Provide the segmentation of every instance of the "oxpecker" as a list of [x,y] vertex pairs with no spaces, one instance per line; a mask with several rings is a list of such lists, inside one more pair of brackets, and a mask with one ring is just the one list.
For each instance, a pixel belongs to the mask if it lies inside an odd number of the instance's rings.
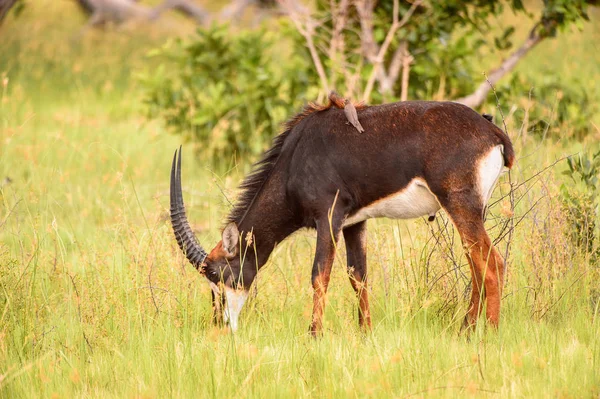
[[364,132],[364,129],[360,123],[358,117],[356,109],[349,99],[345,99],[344,102],[345,103],[344,110],[345,115],[348,121],[347,123],[349,123],[353,125],[358,131],[360,133]]

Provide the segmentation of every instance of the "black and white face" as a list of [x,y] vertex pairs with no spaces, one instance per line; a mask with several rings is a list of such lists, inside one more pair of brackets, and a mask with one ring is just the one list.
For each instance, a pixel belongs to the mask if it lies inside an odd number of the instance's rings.
[[225,295],[225,306],[223,310],[223,320],[228,323],[232,331],[236,331],[238,327],[239,314],[248,296],[248,290],[256,275],[256,270],[254,258],[250,251],[240,251],[240,234],[235,223],[229,223],[223,231],[222,239],[206,258],[204,272],[218,301],[221,295]]

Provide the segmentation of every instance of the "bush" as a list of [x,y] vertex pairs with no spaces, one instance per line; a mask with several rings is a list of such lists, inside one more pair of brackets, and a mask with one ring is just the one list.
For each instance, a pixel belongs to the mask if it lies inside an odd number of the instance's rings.
[[572,186],[568,186],[563,183],[561,189],[563,209],[567,212],[570,227],[569,236],[574,245],[582,251],[595,257],[600,256],[600,247],[598,243],[597,224],[600,213],[600,150],[592,156],[582,155],[566,159],[569,169],[563,173],[572,178],[575,183],[583,183],[585,191],[578,190]]
[[264,27],[256,30],[234,32],[226,26],[214,26],[207,29],[199,29],[194,37],[189,40],[174,40],[159,49],[152,51],[151,56],[160,57],[162,62],[157,71],[147,72],[141,77],[147,89],[146,103],[150,117],[161,117],[172,131],[198,143],[197,149],[200,155],[211,158],[214,166],[220,168],[227,166],[226,160],[237,161],[238,157],[256,157],[269,145],[272,137],[278,133],[282,122],[299,109],[314,83],[311,65],[296,49],[295,41],[283,29],[269,30]]
[[600,110],[593,98],[589,95],[583,83],[576,81],[563,82],[561,77],[548,72],[542,80],[542,84],[534,86],[518,74],[514,74],[511,80],[499,86],[497,92],[502,102],[506,102],[519,105],[527,114],[516,113],[515,116],[517,125],[526,124],[528,130],[538,137],[552,137],[556,139],[571,138],[581,139],[592,132],[593,126],[590,122]]

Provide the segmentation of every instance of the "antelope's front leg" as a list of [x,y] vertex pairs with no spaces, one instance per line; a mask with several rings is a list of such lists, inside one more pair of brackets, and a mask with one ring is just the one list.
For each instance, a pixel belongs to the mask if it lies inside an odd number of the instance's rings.
[[312,273],[312,285],[314,290],[313,303],[313,310],[312,321],[310,331],[313,336],[321,335],[322,329],[323,317],[326,299],[326,294],[330,278],[331,271],[335,255],[336,246],[338,242],[342,224],[341,220],[335,220],[330,221],[324,218],[317,221],[317,241],[316,250]]
[[371,320],[368,296],[367,283],[366,237],[366,221],[364,221],[343,229],[343,233],[346,245],[347,255],[347,268],[350,281],[359,301],[358,314],[358,318],[360,327],[366,330],[371,330]]

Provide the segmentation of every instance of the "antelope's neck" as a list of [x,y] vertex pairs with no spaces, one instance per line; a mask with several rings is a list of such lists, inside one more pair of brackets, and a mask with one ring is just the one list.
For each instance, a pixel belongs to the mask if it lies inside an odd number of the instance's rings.
[[244,218],[238,226],[243,235],[241,238],[246,246],[247,234],[251,231],[254,242],[249,246],[255,248],[258,262],[258,268],[262,267],[266,262],[277,244],[281,242],[300,227],[294,220],[294,213],[291,206],[286,197],[284,180],[279,172],[271,176],[248,210]]

